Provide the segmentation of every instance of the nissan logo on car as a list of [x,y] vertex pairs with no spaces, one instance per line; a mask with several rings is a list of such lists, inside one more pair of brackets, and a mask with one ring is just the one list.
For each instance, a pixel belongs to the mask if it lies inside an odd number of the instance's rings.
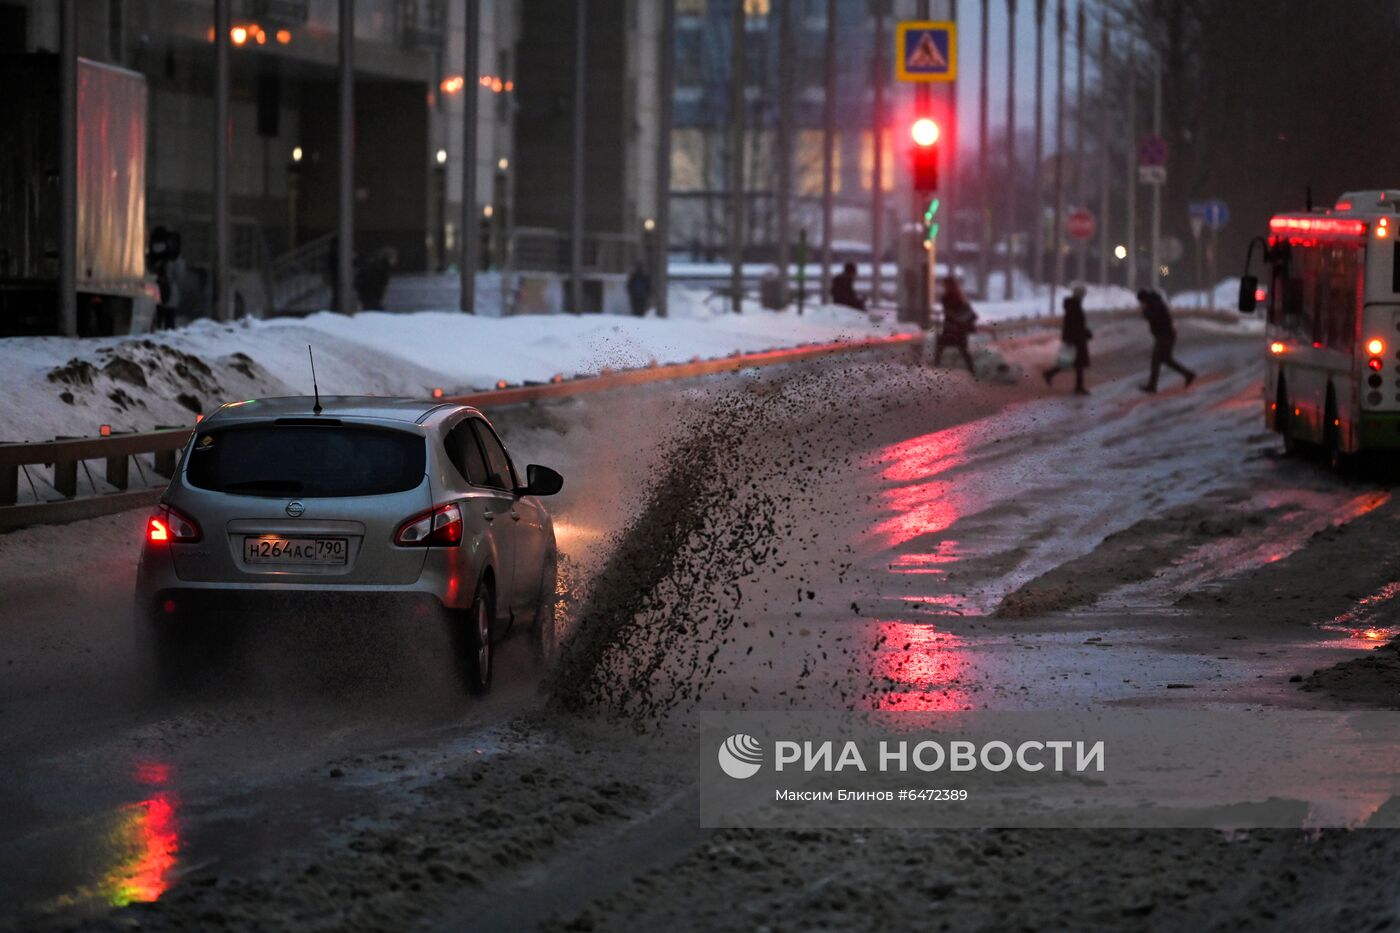
[[292,500],[287,505],[285,511],[289,516],[294,518],[299,517],[304,513],[305,509],[304,503],[299,500]]

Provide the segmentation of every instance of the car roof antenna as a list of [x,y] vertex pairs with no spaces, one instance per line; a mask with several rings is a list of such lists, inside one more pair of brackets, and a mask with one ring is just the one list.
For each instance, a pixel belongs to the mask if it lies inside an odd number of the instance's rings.
[[308,352],[313,380],[313,391],[315,400],[313,410],[313,414],[319,416],[323,409],[319,397],[319,391],[316,379],[314,363],[314,356],[311,345],[308,345]]

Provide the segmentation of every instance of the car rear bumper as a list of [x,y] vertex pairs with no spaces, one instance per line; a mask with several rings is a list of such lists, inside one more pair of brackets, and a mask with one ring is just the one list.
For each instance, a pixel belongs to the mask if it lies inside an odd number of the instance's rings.
[[137,578],[136,599],[138,607],[151,611],[158,609],[168,600],[175,600],[182,608],[199,606],[209,611],[255,606],[274,612],[280,606],[294,605],[303,611],[342,606],[415,604],[460,609],[469,607],[474,596],[476,579],[465,579],[453,556],[445,550],[430,549],[419,579],[405,583],[346,583],[342,577],[317,577],[203,581],[180,578],[167,551],[149,550],[144,554]]

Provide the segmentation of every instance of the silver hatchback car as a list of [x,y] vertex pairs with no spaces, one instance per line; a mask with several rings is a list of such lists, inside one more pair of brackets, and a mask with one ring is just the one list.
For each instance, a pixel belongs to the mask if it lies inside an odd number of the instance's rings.
[[225,405],[198,426],[160,503],[147,522],[137,587],[137,612],[148,621],[164,674],[187,670],[190,653],[201,654],[201,619],[209,607],[225,608],[239,601],[320,600],[339,593],[360,600],[414,601],[444,615],[450,622],[462,675],[471,690],[484,693],[491,683],[494,642],[516,623],[525,623],[536,638],[552,630],[557,551],[551,518],[539,498],[559,492],[563,479],[550,469],[532,464],[521,478],[491,425],[479,411],[462,405],[373,397],[257,399]]

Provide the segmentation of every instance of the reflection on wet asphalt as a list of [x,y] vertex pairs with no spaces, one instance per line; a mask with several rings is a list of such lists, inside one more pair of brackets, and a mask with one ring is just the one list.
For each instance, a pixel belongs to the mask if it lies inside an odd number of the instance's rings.
[[[1169,703],[1283,704],[1286,675],[1332,631],[1352,647],[1391,637],[1397,583],[1375,589],[1342,614],[1309,620],[1198,612],[1227,583],[1294,556],[1319,534],[1386,510],[1389,491],[1337,484],[1313,465],[1277,461],[1276,438],[1261,429],[1256,340],[1186,339],[1183,353],[1204,375],[1193,387],[1146,398],[1136,391],[1138,360],[1104,369],[1087,400],[1004,386],[972,385],[963,373],[912,371],[904,363],[844,364],[727,380],[719,403],[694,387],[619,396],[501,419],[520,459],[559,466],[569,480],[555,511],[561,557],[558,625],[563,635],[583,633],[551,683],[555,705],[668,717],[694,708],[944,710]],[[43,563],[64,544],[62,532],[24,532],[37,555],[19,589],[12,679],[0,689],[0,755],[22,763],[0,777],[0,809],[11,813],[10,836],[0,847],[0,900],[52,910],[92,910],[158,899],[189,873],[212,863],[231,873],[271,848],[310,845],[320,831],[408,786],[375,756],[416,743],[447,763],[491,750],[481,731],[540,703],[537,671],[521,646],[507,646],[491,701],[472,704],[453,691],[435,649],[411,629],[403,639],[411,673],[329,683],[293,664],[190,700],[150,699],[123,618],[131,568],[117,558],[69,584],[54,606],[55,573]],[[86,524],[93,544],[120,555],[133,521],[122,517]],[[327,763],[348,761],[332,786],[326,790]]]

